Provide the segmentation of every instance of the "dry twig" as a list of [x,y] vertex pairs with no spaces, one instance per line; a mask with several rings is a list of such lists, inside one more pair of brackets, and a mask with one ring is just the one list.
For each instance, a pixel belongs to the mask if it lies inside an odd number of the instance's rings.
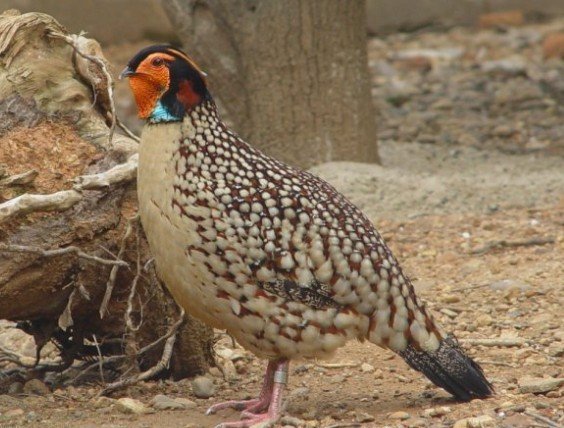
[[[99,311],[101,320],[103,319],[105,314],[114,288],[118,270],[120,265],[116,265],[112,267],[108,281],[106,285],[106,289]],[[117,256],[118,259],[121,259],[125,251],[126,247],[126,243],[133,230],[133,223],[138,220],[138,214],[129,219],[127,225],[126,230],[122,239],[121,246]]]
[[107,188],[111,185],[134,180],[137,172],[138,159],[138,155],[134,153],[126,162],[119,164],[108,170],[101,173],[89,175],[80,176],[75,179],[75,190],[91,190]]
[[479,345],[489,347],[500,346],[498,347],[503,347],[524,346],[527,342],[525,339],[517,337],[505,338],[475,338],[459,339],[459,342],[470,345]]
[[77,190],[65,190],[44,195],[24,194],[0,204],[0,224],[16,216],[38,211],[61,211],[70,208],[82,199],[82,195]]
[[492,241],[488,243],[481,247],[471,250],[470,253],[479,255],[484,254],[494,249],[497,249],[507,247],[532,246],[536,246],[550,244],[555,242],[555,237],[536,237],[531,239],[523,240],[510,241],[504,240],[500,240]]
[[38,175],[38,172],[35,170],[29,170],[29,171],[22,173],[6,177],[7,178],[0,179],[0,187],[8,187],[13,186],[26,185],[32,183]]
[[127,386],[152,378],[169,366],[177,335],[181,325],[184,322],[185,312],[182,308],[179,319],[166,334],[152,343],[139,350],[138,354],[144,353],[164,340],[166,340],[163,349],[162,356],[158,363],[149,369],[137,375],[114,382],[106,386],[98,395],[99,396],[108,394],[108,393]]
[[537,413],[535,413],[530,411],[526,411],[523,413],[539,421],[543,422],[552,428],[561,428],[563,427],[559,423],[555,422],[548,418]]
[[0,243],[0,252],[34,253],[44,257],[54,257],[69,254],[75,254],[79,257],[91,261],[106,265],[113,265],[114,267],[123,266],[128,266],[127,262],[119,259],[115,260],[110,260],[91,255],[86,253],[78,247],[74,246],[69,246],[62,248],[50,250],[45,250],[41,248],[32,246],[13,245],[3,244]]

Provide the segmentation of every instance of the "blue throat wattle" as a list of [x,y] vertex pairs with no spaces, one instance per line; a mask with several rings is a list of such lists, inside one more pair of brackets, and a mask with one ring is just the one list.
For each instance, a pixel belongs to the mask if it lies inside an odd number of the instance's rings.
[[151,114],[148,119],[152,123],[178,122],[182,120],[182,118],[171,114],[165,106],[163,106],[162,102],[159,100],[156,106]]

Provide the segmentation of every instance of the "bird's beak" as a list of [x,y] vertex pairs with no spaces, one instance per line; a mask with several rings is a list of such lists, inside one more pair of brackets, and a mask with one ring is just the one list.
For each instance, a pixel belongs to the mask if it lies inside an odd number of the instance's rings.
[[120,80],[126,78],[127,78],[136,74],[134,70],[133,70],[128,66],[120,73],[119,78]]

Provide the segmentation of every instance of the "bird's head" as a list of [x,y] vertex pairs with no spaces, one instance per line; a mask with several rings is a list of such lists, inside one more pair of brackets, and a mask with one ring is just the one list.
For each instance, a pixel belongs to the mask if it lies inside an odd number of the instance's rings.
[[205,78],[205,74],[189,56],[177,49],[167,45],[154,45],[143,49],[134,56],[120,75],[120,79],[127,77],[136,101],[139,117],[154,122],[168,122],[181,121],[185,113],[203,101],[208,95]]

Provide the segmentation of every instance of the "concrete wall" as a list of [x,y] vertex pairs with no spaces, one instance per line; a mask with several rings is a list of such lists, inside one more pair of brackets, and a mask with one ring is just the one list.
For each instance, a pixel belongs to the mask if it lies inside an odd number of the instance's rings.
[[22,13],[34,11],[50,14],[69,30],[74,33],[85,31],[103,44],[119,42],[135,41],[147,38],[155,40],[170,40],[175,37],[172,28],[158,0],[0,0],[0,12],[9,9],[19,9]]
[[473,25],[478,21],[479,16],[485,13],[507,10],[521,10],[527,15],[551,17],[550,16],[564,15],[564,0],[367,0],[367,23],[368,31],[373,34],[387,33],[399,30],[409,30],[432,24],[441,24],[450,25],[454,24]]
[[[0,11],[15,8],[23,12],[38,11],[48,13],[57,19],[72,32],[86,31],[104,44],[119,42],[136,41],[145,38],[156,40],[174,40],[174,32],[166,16],[160,6],[159,0],[0,0]],[[400,29],[408,30],[435,23],[446,24],[459,24],[470,25],[475,23],[481,14],[494,11],[518,9],[528,13],[550,16],[557,15],[564,15],[564,0],[367,0],[367,26],[370,33],[379,34],[396,31]]]

